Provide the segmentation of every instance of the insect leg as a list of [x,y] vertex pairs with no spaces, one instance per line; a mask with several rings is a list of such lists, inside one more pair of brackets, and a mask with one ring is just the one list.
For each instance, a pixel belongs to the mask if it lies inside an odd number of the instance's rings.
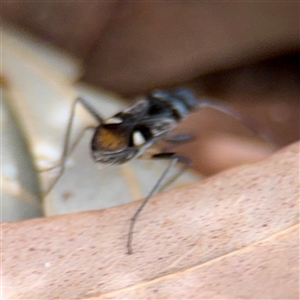
[[50,170],[57,167],[61,167],[59,172],[57,176],[44,193],[45,197],[51,190],[63,173],[65,168],[65,162],[67,158],[67,157],[75,148],[82,137],[83,135],[87,130],[94,129],[94,127],[92,126],[87,127],[82,130],[72,145],[70,151],[69,148],[71,131],[75,114],[76,104],[81,103],[86,110],[93,116],[96,118],[99,123],[101,123],[103,119],[101,117],[83,98],[77,98],[72,105],[70,116],[68,121],[67,128],[64,139],[63,150],[60,161],[59,162],[56,166],[49,168],[46,170]]
[[[152,156],[153,159],[166,159],[170,160],[169,164],[168,165],[148,195],[143,201],[131,219],[129,228],[127,245],[128,253],[128,254],[132,254],[133,252],[132,245],[133,235],[135,223],[139,215],[149,201],[153,194],[157,191],[161,184],[163,180],[169,171],[177,162],[181,162],[187,166],[187,168],[190,164],[190,160],[187,158],[183,156],[181,156],[175,153],[160,153]],[[175,180],[178,176],[176,176]]]
[[166,142],[174,144],[181,144],[193,141],[195,138],[192,134],[188,133],[180,133],[168,137],[164,139]]
[[[178,162],[182,163],[181,167],[176,174],[175,174],[161,186],[160,187],[158,190],[159,192],[162,191],[170,185],[175,181],[188,169],[192,167],[192,162],[188,157],[179,155],[177,154],[173,154],[176,155],[178,158]],[[166,153],[159,153],[161,154],[156,154],[154,158],[159,159],[163,159],[165,158],[164,155]]]
[[[68,152],[64,150],[61,158],[59,163],[55,166],[48,169],[46,170],[50,170],[55,168],[60,167],[59,173],[57,175],[53,181],[48,187],[44,193],[44,197],[48,194],[57,182],[64,172],[65,168],[66,158],[67,160],[68,155],[70,155],[76,147],[83,136],[87,130],[91,130],[92,128],[94,131],[94,127],[92,126],[88,126],[90,127],[86,127],[81,131]],[[68,136],[68,141],[66,145],[64,145],[68,147],[69,142],[69,138]]]
[[199,108],[204,108],[206,107],[214,109],[219,111],[232,117],[241,123],[250,130],[250,131],[259,136],[270,145],[274,146],[274,142],[271,139],[267,133],[259,129],[248,119],[244,116],[243,116],[236,111],[219,102],[212,99],[199,99],[198,109]]
[[99,125],[102,123],[103,123],[103,119],[100,114],[96,111],[96,109],[89,104],[86,100],[80,97],[78,97],[73,105],[75,111],[75,106],[78,102],[82,104],[85,109],[98,121]]

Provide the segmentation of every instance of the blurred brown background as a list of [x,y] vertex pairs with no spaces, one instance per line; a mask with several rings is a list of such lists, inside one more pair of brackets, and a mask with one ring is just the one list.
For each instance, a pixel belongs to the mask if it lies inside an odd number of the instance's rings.
[[[82,80],[129,97],[146,92],[154,88],[162,88],[180,85],[192,87],[199,95],[210,95],[227,102],[269,134],[278,148],[299,139],[299,2],[250,2],[236,3],[182,2],[147,2],[109,1],[106,2],[2,2],[2,18],[8,23],[23,28],[79,58],[82,63]],[[268,146],[257,139],[232,118],[209,110],[205,110],[193,115],[178,131],[186,130],[201,138],[184,147],[175,148],[192,157],[196,165],[203,173],[210,174],[230,166],[264,157],[269,153]]]

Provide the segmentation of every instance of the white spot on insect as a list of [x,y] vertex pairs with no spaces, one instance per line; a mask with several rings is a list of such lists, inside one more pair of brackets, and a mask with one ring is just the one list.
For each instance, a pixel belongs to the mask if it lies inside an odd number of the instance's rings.
[[133,134],[133,143],[135,146],[139,146],[145,144],[146,141],[144,137],[140,131],[134,131]]
[[109,119],[105,121],[105,124],[121,124],[123,121],[123,119],[118,117],[113,117],[109,118]]

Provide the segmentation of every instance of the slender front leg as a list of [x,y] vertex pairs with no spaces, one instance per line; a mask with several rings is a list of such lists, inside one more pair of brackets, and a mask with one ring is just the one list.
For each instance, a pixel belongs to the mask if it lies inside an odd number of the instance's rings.
[[132,245],[133,235],[135,223],[139,215],[149,201],[153,194],[157,191],[166,175],[175,163],[180,162],[184,164],[186,166],[183,171],[180,172],[172,182],[188,167],[190,166],[190,160],[187,158],[183,156],[178,155],[175,153],[160,153],[152,156],[153,159],[166,159],[170,160],[169,164],[168,165],[148,195],[143,201],[131,219],[129,228],[127,245],[128,253],[128,254],[132,254],[133,252]]

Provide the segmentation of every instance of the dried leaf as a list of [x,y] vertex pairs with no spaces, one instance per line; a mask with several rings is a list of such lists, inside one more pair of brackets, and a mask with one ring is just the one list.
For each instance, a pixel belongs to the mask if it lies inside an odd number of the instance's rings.
[[2,261],[3,279],[3,299],[23,299],[27,298],[46,299],[93,299],[182,298],[235,298],[295,299],[299,297],[299,272],[298,263],[299,243],[298,218],[299,184],[299,144],[293,144],[263,161],[229,170],[201,182],[161,194],[153,198],[137,222],[134,238],[134,255],[125,254],[129,220],[139,204],[137,202],[100,211],[79,213],[13,223],[2,224],[3,252]]

